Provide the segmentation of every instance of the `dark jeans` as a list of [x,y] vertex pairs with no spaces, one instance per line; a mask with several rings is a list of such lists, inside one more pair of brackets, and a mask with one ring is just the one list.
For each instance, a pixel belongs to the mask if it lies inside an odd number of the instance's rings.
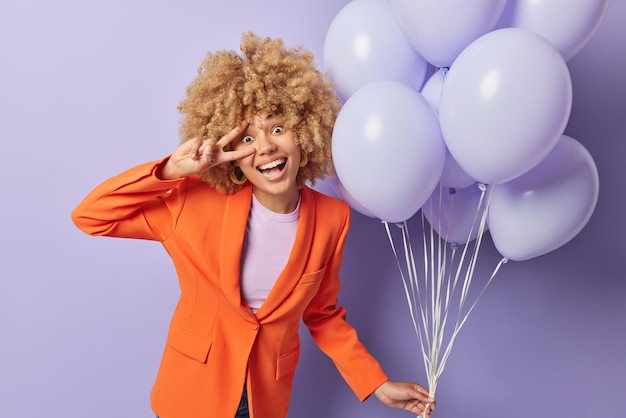
[[249,414],[248,401],[246,386],[244,385],[242,396],[240,402],[235,418],[249,418]]
[[[248,404],[247,391],[245,385],[244,386],[244,387],[242,395],[238,409],[234,418],[249,418],[249,411]],[[159,418],[158,414],[155,418]]]

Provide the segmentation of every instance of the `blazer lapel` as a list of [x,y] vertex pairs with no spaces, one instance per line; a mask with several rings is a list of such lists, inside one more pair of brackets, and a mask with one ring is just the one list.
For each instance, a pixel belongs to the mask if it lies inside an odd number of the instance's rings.
[[310,253],[315,224],[315,204],[313,195],[311,191],[308,187],[302,187],[301,193],[300,216],[294,244],[287,263],[269,294],[267,298],[259,309],[256,315],[257,319],[260,320],[267,316],[279,306],[291,292],[299,280],[306,266]]
[[256,322],[250,309],[246,307],[241,297],[240,284],[240,271],[241,255],[248,217],[251,204],[252,192],[252,187],[248,184],[244,189],[228,196],[224,215],[222,233],[220,247],[220,278],[221,286],[226,298],[232,306],[238,309],[242,316],[251,316],[249,319]]

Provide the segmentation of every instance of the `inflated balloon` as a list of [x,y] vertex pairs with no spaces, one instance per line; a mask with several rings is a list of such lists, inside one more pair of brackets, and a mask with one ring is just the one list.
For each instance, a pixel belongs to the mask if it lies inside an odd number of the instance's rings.
[[509,1],[498,25],[500,27],[517,27],[531,30],[543,36],[560,51],[566,61],[570,60],[574,56],[584,47],[597,31],[608,9],[609,0],[517,0]]
[[311,187],[311,184],[307,182],[307,186],[312,188],[317,191],[323,194],[336,198],[341,199],[340,195],[336,191],[333,184],[336,177],[328,177],[330,178],[320,179],[316,180],[315,185]]
[[349,194],[367,210],[383,221],[402,222],[415,214],[428,198],[438,183],[443,169],[445,149],[437,118],[427,102],[417,91],[400,82],[384,81],[370,84],[358,90],[346,101],[337,118],[332,137],[332,154],[338,178]]
[[338,198],[345,201],[351,208],[361,214],[371,218],[378,218],[370,212],[354,199],[348,192],[337,177],[333,177],[330,181],[331,186],[335,193]]
[[405,35],[415,50],[430,63],[437,67],[446,67],[450,66],[459,53],[473,41],[492,30],[498,22],[507,0],[475,0],[471,1],[463,0],[390,0],[391,7]]
[[460,189],[444,187],[438,187],[424,205],[422,211],[426,219],[441,238],[448,242],[463,245],[477,238],[480,228],[480,220],[486,204],[486,198],[481,202],[482,191],[476,183],[472,186]]
[[432,74],[430,76],[423,85],[420,91],[422,95],[427,101],[431,106],[437,115],[439,111],[439,104],[441,93],[443,86],[445,76],[447,72],[447,68],[440,68]]
[[512,260],[522,261],[542,255],[558,248],[567,243],[579,233],[589,220],[595,208],[599,192],[599,179],[597,169],[592,157],[584,146],[569,136],[563,135],[552,152],[533,169],[521,176],[507,183],[495,186],[492,194],[488,218],[488,222],[494,245],[503,256]]
[[471,177],[462,169],[458,163],[450,153],[446,147],[446,155],[443,172],[442,171],[441,182],[444,186],[451,188],[466,188],[477,181]]
[[[469,186],[476,181],[468,175],[459,165],[446,148],[446,156],[441,181],[443,185],[452,188],[463,188]],[[447,69],[443,68],[433,73],[424,84],[421,91],[422,95],[431,106],[438,116],[440,95]]]
[[387,0],[354,0],[342,8],[331,23],[327,32],[323,49],[323,57],[325,69],[335,86],[338,95],[343,101],[361,87],[371,82],[388,80],[402,82],[416,89],[420,88],[424,80],[428,64],[411,46],[399,27]]
[[446,74],[440,98],[439,115],[442,132],[448,149],[456,161],[469,176],[482,183],[493,184],[504,183],[526,172],[540,162],[554,147],[562,134],[569,118],[572,102],[572,82],[567,65],[560,53],[541,36],[529,30],[516,28],[505,28],[488,33],[470,44],[457,58]]

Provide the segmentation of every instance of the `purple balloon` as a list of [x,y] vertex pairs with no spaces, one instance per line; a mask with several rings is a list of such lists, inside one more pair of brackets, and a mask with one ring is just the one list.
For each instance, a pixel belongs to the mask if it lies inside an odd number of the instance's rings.
[[335,198],[342,199],[335,189],[333,184],[337,177],[329,177],[322,179],[317,179],[314,186],[309,183],[306,185],[321,193]]
[[473,41],[493,29],[498,22],[507,0],[391,0],[390,4],[402,29],[412,46],[430,63],[437,67],[445,67],[450,66],[459,53]]
[[[452,188],[465,188],[476,182],[476,181],[467,174],[459,165],[446,148],[446,157],[443,171],[441,181],[443,185]],[[439,111],[439,103],[445,77],[447,70],[442,68],[433,73],[424,84],[420,92],[431,106],[437,115]]]
[[337,176],[348,193],[369,212],[380,219],[390,222],[401,222],[413,216],[428,198],[438,183],[442,173],[445,156],[445,148],[436,116],[424,98],[415,90],[400,82],[384,81],[370,84],[360,89],[348,99],[338,115],[333,134],[332,152]]
[[355,91],[369,83],[379,81],[400,81],[418,90],[424,81],[428,64],[411,46],[401,30],[393,14],[388,0],[353,0],[341,9],[329,26],[324,43],[323,56],[325,70],[334,84],[339,97],[344,100],[348,99]]
[[337,177],[333,177],[331,181],[332,187],[338,197],[348,203],[351,208],[365,216],[372,218],[376,218],[376,216],[370,212],[352,197],[341,183],[341,181]]
[[515,27],[528,29],[541,35],[558,49],[567,62],[578,53],[589,41],[598,30],[607,12],[609,0],[515,0],[507,3],[498,26],[503,27]]
[[478,183],[471,186],[458,189],[443,186],[435,190],[422,209],[424,216],[441,238],[450,243],[454,243],[463,245],[477,239],[481,219],[486,203],[486,195],[481,203],[481,196],[484,192],[478,187]]
[[440,68],[433,73],[426,81],[422,87],[420,91],[422,95],[427,101],[431,106],[438,116],[440,98],[446,73],[447,73],[447,68]]
[[487,184],[497,184],[506,182],[526,172],[540,162],[553,148],[563,133],[570,115],[572,100],[572,82],[567,65],[558,51],[543,38],[535,33],[524,29],[508,28],[491,32],[476,40],[465,49],[454,62],[445,76],[440,100],[439,115],[442,132],[449,151],[464,171],[472,178]]
[[560,247],[575,237],[587,223],[595,209],[599,192],[599,179],[597,169],[592,157],[582,144],[564,134],[551,153],[533,169],[521,176],[507,183],[494,186],[490,204],[488,221],[491,235],[495,246],[504,257],[513,260],[521,261],[540,256]]

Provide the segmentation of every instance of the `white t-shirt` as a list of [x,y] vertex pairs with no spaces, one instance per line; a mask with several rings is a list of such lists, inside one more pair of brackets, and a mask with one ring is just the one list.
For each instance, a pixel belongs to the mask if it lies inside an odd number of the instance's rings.
[[288,261],[295,239],[299,219],[300,199],[296,208],[292,213],[282,214],[271,211],[262,205],[253,195],[252,202],[247,224],[241,259],[241,295],[255,314],[269,294],[277,279]]

